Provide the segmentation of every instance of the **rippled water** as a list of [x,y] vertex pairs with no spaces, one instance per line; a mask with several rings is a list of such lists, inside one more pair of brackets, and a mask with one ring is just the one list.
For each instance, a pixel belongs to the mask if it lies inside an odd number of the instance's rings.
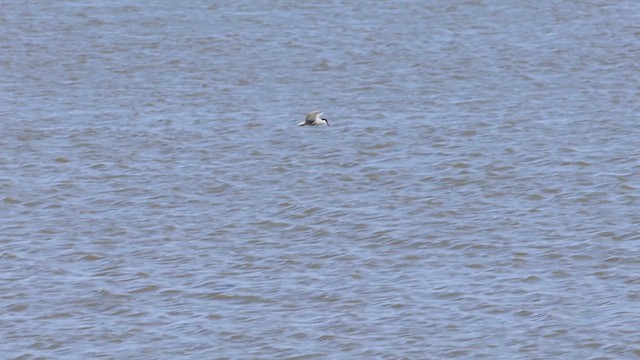
[[[640,140],[639,3],[635,1],[543,1],[528,3],[492,1],[316,2],[186,1],[44,1],[2,2],[0,16],[0,331],[2,358],[186,358],[369,359],[374,358],[615,359],[640,357]],[[332,127],[296,127],[308,110],[323,109]]]

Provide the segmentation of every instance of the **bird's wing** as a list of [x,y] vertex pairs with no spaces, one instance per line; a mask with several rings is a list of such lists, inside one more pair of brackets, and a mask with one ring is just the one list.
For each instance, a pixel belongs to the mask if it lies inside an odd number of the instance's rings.
[[319,114],[323,114],[318,111],[314,111],[309,113],[306,115],[306,122],[311,122],[315,121],[315,120]]

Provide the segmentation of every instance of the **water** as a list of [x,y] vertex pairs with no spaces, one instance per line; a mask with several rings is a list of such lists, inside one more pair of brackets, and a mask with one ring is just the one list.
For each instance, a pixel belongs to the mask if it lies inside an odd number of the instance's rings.
[[[486,1],[360,3],[356,1],[298,2],[48,1],[3,2],[0,17],[0,331],[2,358],[286,359],[345,358],[619,359],[640,357],[640,217],[639,42],[640,5],[635,1],[543,1],[530,4]],[[297,128],[306,111],[322,109],[333,126]]]

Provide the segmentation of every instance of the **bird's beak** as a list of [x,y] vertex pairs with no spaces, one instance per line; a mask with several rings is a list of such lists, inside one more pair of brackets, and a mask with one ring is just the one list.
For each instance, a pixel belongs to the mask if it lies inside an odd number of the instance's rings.
[[321,119],[323,120],[328,124],[326,125],[330,126],[328,119]]

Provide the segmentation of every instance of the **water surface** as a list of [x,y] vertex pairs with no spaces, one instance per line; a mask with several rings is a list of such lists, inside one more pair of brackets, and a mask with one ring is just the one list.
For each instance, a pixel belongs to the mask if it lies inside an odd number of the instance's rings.
[[[194,358],[352,359],[357,358],[615,359],[640,357],[640,219],[639,42],[640,4],[634,1],[543,1],[533,4],[484,1],[361,3],[357,1],[291,2],[62,1],[4,2],[0,16],[0,176],[0,352],[8,358]],[[306,112],[323,109],[332,127],[296,127]]]

